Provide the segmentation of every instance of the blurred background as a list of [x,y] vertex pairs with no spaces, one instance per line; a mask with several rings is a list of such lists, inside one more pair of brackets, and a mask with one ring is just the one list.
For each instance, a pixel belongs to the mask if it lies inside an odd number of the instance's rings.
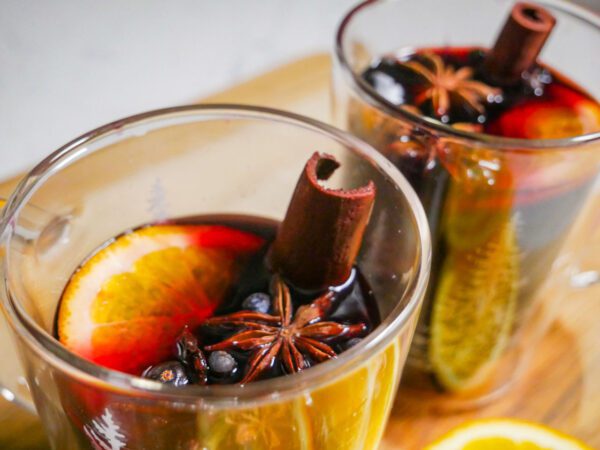
[[[89,0],[0,0],[0,180],[25,170],[62,144],[88,130],[118,118],[145,110],[191,102],[280,65],[307,55],[331,50],[335,26],[344,12],[358,1],[354,0],[221,0],[177,0],[169,2],[154,0],[106,0],[101,2]],[[600,11],[600,0],[577,0],[589,9]]]

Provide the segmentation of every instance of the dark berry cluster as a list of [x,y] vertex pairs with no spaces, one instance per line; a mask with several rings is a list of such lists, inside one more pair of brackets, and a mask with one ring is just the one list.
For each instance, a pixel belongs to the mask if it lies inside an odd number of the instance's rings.
[[[149,367],[142,373],[143,377],[178,387],[190,384],[198,384],[203,385],[208,383],[209,376],[216,381],[225,381],[236,376],[238,369],[238,363],[232,354],[222,350],[217,350],[209,353],[207,358],[205,354],[200,348],[198,340],[186,327],[176,343],[176,358]],[[242,303],[242,310],[266,313],[271,309],[271,300],[268,294],[259,292],[249,295]]]
[[174,359],[149,367],[142,376],[167,384],[176,386],[238,383],[245,384],[255,380],[295,373],[332,358],[336,358],[339,353],[357,344],[368,331],[369,327],[362,316],[349,321],[333,315],[336,292],[329,290],[306,303],[294,307],[290,289],[280,276],[276,275],[271,278],[270,295],[256,291],[244,299],[239,310],[223,315],[218,315],[205,320],[195,335],[186,328],[177,341]]

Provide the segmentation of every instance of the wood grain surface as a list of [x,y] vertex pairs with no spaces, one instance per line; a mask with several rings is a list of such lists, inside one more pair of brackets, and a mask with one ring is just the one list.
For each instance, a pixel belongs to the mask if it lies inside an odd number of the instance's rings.
[[[541,422],[578,437],[596,449],[600,446],[600,285],[585,289],[566,288],[551,294],[561,296],[558,317],[540,344],[535,348],[526,373],[514,383],[505,395],[486,407],[458,414],[442,414],[433,412],[426,404],[409,392],[401,390],[394,407],[382,446],[382,450],[406,450],[419,449],[451,428],[469,419],[487,417],[517,417]],[[329,85],[330,61],[327,55],[316,55],[302,59],[203,100],[203,102],[230,102],[262,105],[285,109],[328,121],[329,116],[330,89]],[[43,450],[49,448],[40,425],[36,418],[0,398],[0,449],[21,450]],[[600,269],[600,196],[597,195],[588,207],[585,220],[576,227],[568,244],[570,248],[585,249],[581,267]],[[15,183],[14,179],[0,184],[0,193],[7,193]]]

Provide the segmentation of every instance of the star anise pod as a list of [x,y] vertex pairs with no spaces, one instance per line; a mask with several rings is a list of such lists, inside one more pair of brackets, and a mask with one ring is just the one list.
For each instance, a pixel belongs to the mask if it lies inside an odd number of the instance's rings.
[[400,64],[419,74],[425,81],[428,87],[415,98],[415,102],[418,107],[428,100],[431,100],[434,114],[438,117],[446,115],[451,108],[452,96],[456,96],[482,115],[485,111],[484,103],[487,99],[501,94],[501,90],[472,79],[473,69],[469,67],[462,67],[457,70],[452,66],[446,65],[439,55],[432,53],[424,53],[420,55],[423,61],[412,60]]
[[342,337],[349,338],[357,336],[365,332],[367,327],[364,323],[354,324],[343,324],[336,322],[323,320],[330,309],[334,294],[330,291],[318,297],[311,303],[299,307],[293,316],[290,290],[279,276],[274,275],[271,286],[274,315],[250,311],[241,311],[208,319],[204,322],[204,326],[218,326],[239,328],[239,332],[216,344],[205,346],[206,351],[227,350],[236,349],[251,352],[246,373],[240,384],[245,384],[258,378],[276,363],[281,362],[286,373],[295,373],[309,367],[309,361],[321,362],[336,357],[336,353],[330,345],[325,342],[329,339]]

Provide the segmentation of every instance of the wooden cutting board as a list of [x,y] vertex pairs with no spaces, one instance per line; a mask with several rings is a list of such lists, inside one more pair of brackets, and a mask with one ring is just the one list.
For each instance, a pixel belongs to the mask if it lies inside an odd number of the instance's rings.
[[[382,450],[418,450],[454,426],[473,418],[496,417],[517,417],[541,422],[577,437],[593,447],[600,448],[600,284],[592,288],[578,290],[568,288],[554,295],[562,295],[557,320],[536,350],[527,371],[502,398],[483,408],[458,414],[436,414],[407,392],[401,391],[394,407],[382,446]],[[263,105],[292,111],[328,121],[330,96],[330,61],[328,55],[315,55],[294,62],[205,99],[201,102],[225,102]],[[15,450],[43,450],[49,448],[37,419],[0,398],[0,448]],[[600,195],[597,195],[587,211],[587,219],[580,223],[568,244],[572,248],[586,248],[583,265],[588,268],[600,268]],[[10,192],[15,183],[15,179],[0,183],[0,193]]]

